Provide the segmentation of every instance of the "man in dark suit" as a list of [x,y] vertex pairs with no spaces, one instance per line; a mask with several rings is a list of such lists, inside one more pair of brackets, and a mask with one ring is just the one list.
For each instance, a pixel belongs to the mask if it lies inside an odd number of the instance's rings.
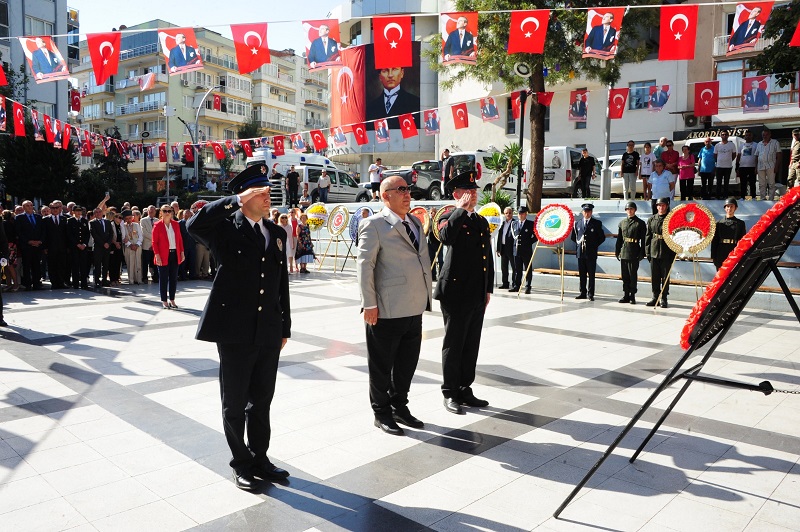
[[[366,105],[366,120],[375,120],[387,117],[396,117],[403,114],[413,113],[415,124],[419,128],[420,98],[404,90],[401,85],[404,75],[404,68],[399,67],[381,69],[378,76],[382,86],[381,94]],[[398,118],[392,118],[389,123],[389,129],[399,129]]]
[[[605,241],[605,235],[600,220],[593,218],[592,214],[594,206],[585,202],[582,206],[582,217],[574,222],[571,238],[576,244],[576,255],[578,260],[579,270],[580,293],[575,299],[588,299],[594,302],[595,284],[595,278],[598,248]],[[588,279],[588,291],[587,288],[587,277]]]
[[747,21],[739,25],[735,32],[731,35],[728,45],[728,50],[732,51],[737,47],[749,43],[753,43],[758,39],[761,26],[761,22],[756,19],[761,13],[761,7],[754,7],[750,12]]
[[33,204],[29,199],[22,202],[24,212],[15,217],[15,228],[17,232],[18,244],[22,260],[22,285],[29,290],[42,289],[42,280],[41,264],[45,240],[45,232],[41,216],[34,212]]
[[651,285],[653,297],[646,305],[651,307],[657,304],[663,308],[668,308],[669,282],[670,271],[675,258],[676,254],[667,244],[663,237],[663,224],[670,207],[670,198],[658,198],[657,203],[657,213],[651,216],[648,221],[645,242],[645,250],[647,259],[651,266]]
[[603,15],[602,19],[602,23],[592,28],[586,39],[585,48],[585,53],[598,52],[611,52],[616,43],[616,37],[617,33],[615,28],[610,25],[614,19],[613,13],[608,12]]
[[73,209],[73,217],[67,221],[67,231],[68,243],[71,250],[71,263],[73,286],[76,288],[88,289],[89,255],[89,251],[88,246],[90,238],[90,232],[88,223],[85,217],[85,208],[76,205]]
[[745,110],[767,110],[769,105],[769,98],[765,90],[760,88],[759,83],[756,79],[751,82],[751,89],[745,95],[745,99],[744,104]]
[[102,209],[96,208],[94,211],[94,218],[89,223],[90,232],[94,242],[93,253],[92,253],[94,272],[94,281],[97,288],[110,286],[109,275],[109,268],[110,254],[114,239],[114,232],[111,224],[114,223],[104,218]]
[[38,37],[34,40],[37,46],[37,50],[33,52],[31,58],[33,71],[37,79],[42,79],[44,75],[64,70],[65,66],[55,53],[51,51],[47,48],[46,44],[42,38]]
[[308,55],[309,67],[313,69],[323,65],[319,64],[335,61],[339,58],[339,44],[333,39],[329,37],[330,27],[325,24],[321,24],[318,31],[318,37],[311,43]]
[[184,67],[196,64],[200,62],[200,58],[196,51],[193,47],[186,44],[186,36],[182,33],[177,33],[175,36],[176,46],[170,49],[168,64],[171,72],[175,72]]
[[270,203],[270,182],[266,174],[262,174],[258,165],[253,165],[237,175],[228,185],[233,194],[207,204],[187,222],[187,229],[196,240],[209,248],[216,262],[217,272],[198,327],[196,339],[216,343],[220,359],[220,382],[224,432],[232,457],[231,464],[235,486],[245,490],[257,489],[261,481],[282,481],[290,474],[271,463],[267,456],[271,432],[270,421],[270,406],[274,395],[279,355],[290,336],[291,323],[286,248],[286,233],[279,225],[269,222]]
[[[519,220],[516,231],[513,235],[515,243],[514,270],[511,292],[517,292],[521,289],[522,275],[528,266],[531,260],[533,252],[533,244],[537,242],[537,238],[534,229],[534,224],[532,220],[527,220],[528,209],[525,205],[519,208]],[[526,276],[526,282],[525,293],[530,294],[531,290],[532,270],[528,269]]]
[[497,254],[501,259],[501,289],[509,289],[509,264],[511,267],[512,283],[515,275],[515,262],[514,258],[515,246],[515,239],[513,235],[518,232],[517,221],[513,219],[513,209],[507,206],[504,210],[504,219],[499,229],[496,250],[497,248]]
[[652,94],[650,98],[650,104],[652,108],[656,108],[660,109],[666,104],[669,98],[669,93],[663,89],[659,89]]
[[442,391],[446,410],[455,414],[463,414],[462,405],[474,407],[486,407],[489,403],[476,397],[471,387],[474,381],[485,310],[489,302],[494,283],[494,261],[491,255],[491,234],[487,220],[475,212],[478,197],[475,171],[471,170],[460,174],[450,181],[448,187],[456,201],[456,208],[443,218],[446,222],[440,230],[441,240],[448,249],[433,297],[439,300],[445,328],[442,351],[443,378]]
[[455,58],[450,56],[468,57],[475,58],[475,42],[474,37],[470,32],[466,30],[468,22],[466,17],[462,16],[458,18],[456,30],[452,31],[448,36],[443,50],[444,56],[444,61],[449,61]]
[[569,110],[569,114],[571,118],[576,118],[585,119],[587,114],[586,104],[584,100],[584,93],[577,93],[575,96],[575,100],[570,106]]
[[494,98],[488,98],[485,105],[481,110],[483,118],[486,119],[491,119],[499,117],[499,112],[495,104]]
[[389,132],[387,128],[387,120],[380,120],[375,123],[376,129],[376,134],[377,138],[382,139],[389,139]]
[[436,117],[435,113],[428,114],[428,118],[425,123],[425,129],[430,132],[438,132],[440,128],[439,122]]
[[46,243],[48,271],[52,289],[60,289],[65,287],[69,276],[67,225],[68,218],[61,214],[63,204],[57,200],[50,204],[51,215],[43,219]]

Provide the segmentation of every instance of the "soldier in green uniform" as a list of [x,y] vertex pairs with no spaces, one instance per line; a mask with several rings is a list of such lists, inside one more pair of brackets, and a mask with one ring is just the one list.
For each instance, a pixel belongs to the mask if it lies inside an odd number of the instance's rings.
[[647,258],[651,265],[651,282],[653,297],[646,305],[651,307],[656,305],[663,286],[663,293],[660,303],[661,308],[668,308],[669,280],[669,273],[676,254],[667,244],[663,237],[663,224],[669,210],[670,198],[659,198],[656,203],[657,213],[651,216],[647,224],[647,230],[645,242],[645,250]]
[[730,197],[725,202],[724,207],[726,216],[716,222],[716,230],[711,243],[711,257],[716,268],[719,269],[724,261],[735,247],[740,239],[746,234],[747,230],[744,221],[735,217],[735,213],[738,207],[737,199]]
[[627,217],[619,223],[615,252],[617,258],[621,263],[621,272],[623,284],[624,296],[618,302],[636,304],[635,295],[637,291],[639,262],[644,258],[644,242],[646,234],[646,223],[636,216],[637,207],[635,201],[627,202],[625,209]]

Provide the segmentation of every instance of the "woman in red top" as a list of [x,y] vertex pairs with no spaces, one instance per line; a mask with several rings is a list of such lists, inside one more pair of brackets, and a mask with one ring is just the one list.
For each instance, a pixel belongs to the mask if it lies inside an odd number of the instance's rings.
[[177,308],[175,300],[178,267],[185,259],[183,245],[179,223],[173,219],[173,208],[169,205],[165,205],[160,208],[161,219],[154,224],[152,232],[152,248],[154,255],[154,262],[159,270],[159,278],[160,292],[162,304],[164,309]]
[[696,160],[688,145],[682,146],[682,155],[679,159],[679,176],[681,197],[681,201],[689,201],[693,200],[693,190],[695,174],[696,170],[695,165]]

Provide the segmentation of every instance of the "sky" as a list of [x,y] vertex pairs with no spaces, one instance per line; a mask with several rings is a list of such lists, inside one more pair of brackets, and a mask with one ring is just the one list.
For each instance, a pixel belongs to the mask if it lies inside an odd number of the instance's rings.
[[161,19],[180,26],[195,27],[204,27],[230,38],[229,24],[269,22],[267,39],[270,48],[278,50],[293,48],[299,54],[305,50],[300,20],[324,19],[332,9],[346,0],[230,0],[226,2],[218,0],[171,1],[167,0],[134,0],[106,2],[95,0],[68,0],[66,5],[79,11],[81,41],[86,33],[107,32],[122,25],[131,26],[154,19]]

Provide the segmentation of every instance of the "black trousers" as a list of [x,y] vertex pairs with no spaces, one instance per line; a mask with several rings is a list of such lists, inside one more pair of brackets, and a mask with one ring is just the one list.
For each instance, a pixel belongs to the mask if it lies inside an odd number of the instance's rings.
[[48,268],[51,287],[56,288],[60,288],[65,286],[69,277],[69,266],[67,262],[67,253],[66,249],[49,249],[47,255]]
[[[220,358],[220,368],[219,377],[224,431],[227,442],[232,454],[231,467],[239,471],[245,470],[251,466],[267,461],[267,453],[271,433],[270,420],[270,407],[274,394],[280,349],[279,345],[271,347],[242,344],[226,344],[218,343],[217,347]],[[248,437],[245,444],[245,432]]]
[[419,359],[422,335],[422,315],[389,319],[379,318],[375,325],[365,324],[368,355],[369,383],[369,392],[372,408],[376,416],[391,416],[392,410],[406,410],[411,382]]
[[[596,257],[591,258],[583,256],[578,258],[580,294],[587,294],[593,297],[595,292],[595,278],[597,261]],[[588,282],[588,292],[587,289],[587,280]]]
[[680,179],[680,185],[681,201],[689,201],[693,200],[694,177],[686,179]]
[[713,191],[714,175],[716,175],[712,172],[701,172],[699,173],[701,180],[701,193],[702,199],[710,199]]
[[749,186],[750,195],[752,198],[756,198],[756,171],[755,167],[739,167],[740,187],[740,198],[744,200]]
[[296,207],[299,205],[298,200],[298,186],[294,185],[287,188],[287,193],[288,201],[287,199],[288,206],[292,207]]
[[[512,286],[518,288],[521,286],[523,272],[524,272],[531,260],[533,254],[518,254],[514,257],[514,271],[513,275]],[[530,268],[526,276],[526,288],[530,288],[532,279],[532,267]]]
[[502,286],[509,286],[509,265],[511,268],[512,283],[514,279],[516,265],[515,264],[515,260],[511,246],[508,246],[509,249],[504,248],[504,250],[501,254],[501,276]]
[[119,282],[121,277],[121,271],[123,260],[123,253],[122,249],[116,249],[116,246],[112,246],[112,250],[109,255],[109,274],[111,282]]
[[638,282],[638,278],[639,260],[631,260],[621,259],[621,274],[623,285],[624,294],[636,294]]
[[581,189],[582,198],[588,198],[590,193],[591,174],[588,177],[580,176],[577,180],[573,182],[571,197],[577,197],[577,191]]
[[75,248],[71,253],[71,259],[72,281],[74,287],[88,288],[89,262],[89,254],[87,249],[81,250]]
[[666,282],[663,293],[663,297],[669,296],[669,280],[667,276],[673,261],[665,258],[652,258],[650,263],[651,265],[651,286],[653,294],[653,297],[657,297],[661,293],[662,285]]
[[36,286],[42,285],[42,277],[41,264],[43,255],[41,246],[37,247],[30,246],[26,244],[20,246],[22,262],[22,275],[21,284],[29,288]]
[[724,168],[716,167],[716,177],[717,181],[716,186],[716,196],[719,198],[725,198],[729,196],[730,180],[732,168]]
[[158,266],[159,274],[159,284],[161,300],[163,302],[167,301],[167,297],[170,301],[174,300],[177,286],[178,259],[176,250],[169,250],[168,260],[166,265]]
[[464,394],[468,395],[472,393],[471,386],[475,379],[476,368],[485,311],[485,303],[468,305],[450,304],[440,300],[440,306],[444,321],[445,332],[443,340],[442,356],[443,376],[443,383],[441,387],[444,397],[458,399]]
[[141,257],[142,263],[142,281],[147,282],[149,272],[153,281],[157,283],[159,278],[158,267],[154,263],[154,253],[152,249],[148,250],[142,249],[142,253]]
[[110,261],[110,249],[106,249],[101,245],[95,245],[95,248],[93,252],[94,280],[96,284],[100,284],[104,281],[108,280],[109,267]]

